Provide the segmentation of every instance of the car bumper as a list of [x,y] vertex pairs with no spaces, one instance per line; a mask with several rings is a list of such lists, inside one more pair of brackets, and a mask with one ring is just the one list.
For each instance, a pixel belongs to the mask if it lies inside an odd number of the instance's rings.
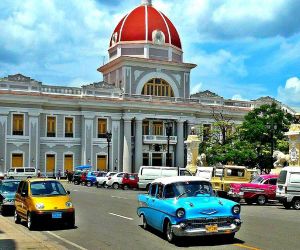
[[[66,222],[64,221],[69,221],[74,220],[75,216],[75,210],[73,209],[69,209],[67,210],[47,211],[36,211],[32,212],[32,216],[35,218],[41,219],[41,220],[46,222],[53,221],[57,222],[61,221]],[[59,218],[53,218],[53,213],[61,213],[61,217]]]
[[178,225],[173,225],[172,228],[174,235],[179,236],[202,236],[209,235],[228,234],[234,233],[238,231],[239,231],[242,222],[238,219],[236,219],[235,222],[228,226],[218,227],[216,231],[212,232],[208,232],[205,228],[187,228],[183,227],[184,226],[180,224]]

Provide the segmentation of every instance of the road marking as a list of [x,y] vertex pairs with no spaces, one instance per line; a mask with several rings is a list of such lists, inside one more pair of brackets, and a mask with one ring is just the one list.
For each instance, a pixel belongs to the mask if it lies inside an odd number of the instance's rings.
[[112,213],[108,213],[111,215],[112,215],[123,218],[129,220],[133,220],[133,218],[131,218],[120,215]]
[[117,196],[110,196],[113,198],[123,199],[127,199],[129,198]]
[[46,231],[47,233],[61,240],[62,241],[75,247],[82,250],[87,250],[86,248],[82,247],[79,245],[77,245],[77,244],[70,241],[64,238],[59,236],[52,232],[48,231]]
[[234,244],[232,245],[237,246],[243,248],[254,250],[262,250],[260,248],[256,248],[256,247],[249,246],[242,244]]

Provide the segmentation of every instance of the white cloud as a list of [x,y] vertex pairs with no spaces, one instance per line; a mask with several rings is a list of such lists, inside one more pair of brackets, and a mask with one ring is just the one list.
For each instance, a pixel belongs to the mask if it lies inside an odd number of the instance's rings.
[[278,92],[278,99],[283,102],[289,104],[289,105],[300,106],[300,79],[297,77],[292,77],[287,80],[285,85],[284,87],[280,86],[279,85]]
[[233,95],[231,99],[234,100],[247,101],[247,99],[243,98],[240,94],[237,94]]

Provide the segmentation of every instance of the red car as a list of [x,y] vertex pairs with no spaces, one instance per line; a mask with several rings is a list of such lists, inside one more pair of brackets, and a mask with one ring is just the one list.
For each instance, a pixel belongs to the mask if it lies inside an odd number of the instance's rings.
[[130,188],[138,188],[138,174],[134,173],[125,173],[122,179],[122,183],[120,184],[121,188],[125,189],[126,190]]
[[249,183],[230,184],[230,189],[228,193],[229,197],[236,201],[240,201],[240,199],[244,199],[247,204],[257,203],[259,205],[263,205],[269,200],[275,200],[276,196],[276,186],[278,175],[269,174],[267,175],[259,175],[253,180]]

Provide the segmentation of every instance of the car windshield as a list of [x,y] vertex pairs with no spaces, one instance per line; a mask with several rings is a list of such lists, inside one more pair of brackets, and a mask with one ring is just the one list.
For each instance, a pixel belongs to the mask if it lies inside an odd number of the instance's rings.
[[258,176],[252,180],[251,183],[259,184],[260,183],[264,180],[262,177]]
[[11,181],[9,182],[2,182],[2,184],[0,184],[0,192],[3,193],[16,192],[17,189],[20,181]]
[[51,196],[66,195],[66,192],[62,184],[56,181],[40,181],[38,182],[32,182],[30,185],[31,190],[31,194],[34,196]]
[[210,183],[202,181],[187,181],[183,182],[180,182],[169,184],[165,186],[164,195],[165,198],[173,198],[178,197],[176,198],[185,197],[190,197],[205,196],[209,196],[213,195],[213,193],[212,188]]

